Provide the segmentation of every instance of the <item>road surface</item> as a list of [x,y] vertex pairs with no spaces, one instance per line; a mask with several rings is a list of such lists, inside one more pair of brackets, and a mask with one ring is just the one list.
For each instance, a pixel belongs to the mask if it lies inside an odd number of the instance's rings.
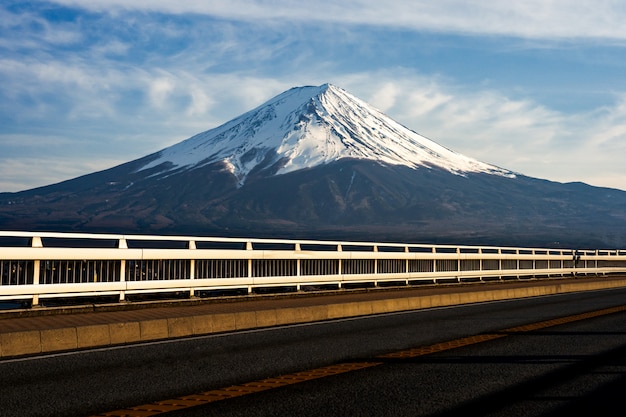
[[0,416],[168,415],[173,416],[295,416],[416,416],[497,415],[501,416],[558,415],[611,415],[611,409],[621,404],[621,392],[626,380],[626,288],[388,314],[206,336],[194,338],[12,360],[0,361]]

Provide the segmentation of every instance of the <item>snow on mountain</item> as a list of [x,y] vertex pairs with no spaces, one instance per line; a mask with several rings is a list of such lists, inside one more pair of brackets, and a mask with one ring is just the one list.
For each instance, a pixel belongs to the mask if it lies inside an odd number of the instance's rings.
[[276,175],[324,164],[343,158],[367,159],[414,168],[420,167],[439,167],[457,175],[464,175],[471,172],[480,172],[515,178],[512,172],[454,152],[396,122],[375,108],[338,87],[328,84],[320,86],[297,87],[284,92],[258,107],[218,127],[199,134],[157,153],[157,157],[139,171],[165,164],[161,174],[176,170],[187,170],[222,161],[235,176],[241,186],[251,170],[257,167],[273,167]]

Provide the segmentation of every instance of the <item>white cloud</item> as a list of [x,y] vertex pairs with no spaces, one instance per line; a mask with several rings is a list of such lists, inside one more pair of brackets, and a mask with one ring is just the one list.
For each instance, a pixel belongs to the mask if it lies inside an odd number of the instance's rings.
[[98,55],[126,55],[130,47],[129,43],[124,43],[118,40],[110,40],[103,44],[97,45],[93,48],[94,53]]
[[168,72],[159,68],[145,69],[122,66],[103,66],[97,61],[76,60],[72,62],[4,59],[0,59],[0,77],[7,82],[0,88],[0,92],[6,99],[0,102],[0,116],[12,121],[0,130],[0,192],[21,190],[58,182],[144,156],[226,121],[259,104],[277,91],[289,87],[272,79],[254,78],[231,74],[213,74],[191,73],[177,67]]
[[111,167],[126,161],[119,159],[106,160],[101,158],[97,159],[81,158],[72,158],[60,156],[51,156],[41,152],[28,157],[12,158],[0,158],[0,192],[24,190],[40,186],[48,185],[89,173],[94,172]]
[[608,107],[598,110],[593,116],[597,118],[600,129],[592,133],[589,138],[589,142],[610,152],[626,149],[626,93],[617,97],[616,105],[612,107]]
[[158,108],[162,108],[165,104],[171,94],[175,88],[174,82],[171,77],[167,77],[163,76],[152,80],[149,87],[149,93],[150,101],[152,105]]
[[502,35],[530,38],[589,38],[626,39],[626,27],[622,24],[626,18],[626,5],[622,2],[611,0],[527,0],[520,2],[495,2],[491,0],[441,0],[437,1],[423,0],[407,2],[403,0],[354,0],[339,2],[332,0],[322,0],[312,3],[293,0],[260,1],[236,0],[205,2],[183,2],[171,0],[138,0],[130,2],[126,0],[56,0],[57,3],[100,11],[139,10],[172,13],[191,13],[211,15],[229,19],[257,21],[264,20],[319,21],[390,26],[429,31]]
[[626,153],[626,96],[618,98],[613,106],[586,113],[565,114],[524,98],[511,98],[497,91],[461,86],[447,80],[403,72],[354,74],[346,78],[344,88],[358,95],[408,127],[457,152],[530,176],[563,182],[582,181],[595,185],[626,189],[626,167],[623,163],[623,157]]
[[215,104],[207,92],[203,91],[202,87],[197,85],[192,85],[190,93],[191,95],[191,102],[186,111],[187,116],[193,117],[198,116],[202,116],[206,114]]
[[[83,35],[73,23],[58,23],[52,24],[48,21],[34,13],[28,12],[14,13],[9,11],[0,5],[0,31],[4,32],[0,40],[0,46],[12,50],[20,48],[24,48],[36,50],[42,46],[42,44],[49,46],[67,46],[79,43],[83,39]],[[6,36],[14,31],[18,36]],[[26,31],[21,29],[23,28],[30,28]]]

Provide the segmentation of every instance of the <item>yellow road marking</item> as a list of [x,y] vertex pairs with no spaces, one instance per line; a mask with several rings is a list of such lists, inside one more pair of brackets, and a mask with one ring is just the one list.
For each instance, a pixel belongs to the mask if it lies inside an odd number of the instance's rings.
[[96,416],[119,417],[143,417],[152,416],[186,408],[254,393],[311,380],[353,371],[379,365],[384,362],[350,362],[289,374],[283,375],[243,384],[208,391],[201,393],[129,408],[100,414]]
[[491,333],[475,335],[435,344],[376,356],[373,361],[349,362],[269,378],[181,397],[99,414],[92,417],[148,417],[228,399],[321,378],[376,366],[381,365],[388,359],[407,359],[480,343],[505,337],[512,334],[534,331],[554,326],[583,320],[619,312],[626,311],[626,306],[621,306],[514,327]]

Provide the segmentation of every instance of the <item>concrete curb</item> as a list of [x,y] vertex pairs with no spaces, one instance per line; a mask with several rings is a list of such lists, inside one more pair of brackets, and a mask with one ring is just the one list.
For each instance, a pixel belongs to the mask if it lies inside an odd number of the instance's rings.
[[333,304],[252,311],[207,314],[184,317],[163,318],[107,324],[89,324],[65,328],[8,332],[0,334],[0,358],[12,358],[40,354],[128,344],[132,343],[211,334],[216,333],[342,318],[481,302],[533,297],[537,296],[626,287],[626,279],[600,282],[557,283],[545,286],[534,286],[530,283],[528,287],[491,289],[466,292],[457,292],[451,287],[449,293],[370,301],[352,302]]

